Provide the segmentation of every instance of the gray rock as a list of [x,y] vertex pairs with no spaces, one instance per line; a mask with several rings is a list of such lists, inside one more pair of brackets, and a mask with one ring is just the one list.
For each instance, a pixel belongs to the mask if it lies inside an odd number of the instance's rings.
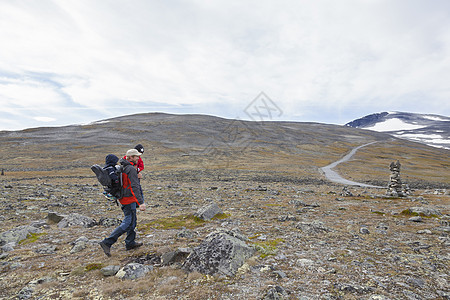
[[87,242],[85,241],[78,241],[73,247],[70,252],[72,254],[80,252],[86,248],[87,246]]
[[89,242],[89,239],[87,238],[88,237],[82,236],[78,238],[73,242],[71,243],[74,245],[81,242],[87,242],[85,243]]
[[51,245],[45,244],[43,245],[34,251],[35,253],[44,254],[52,254],[56,253],[56,245]]
[[35,221],[30,224],[32,226],[38,228],[49,228],[49,226],[48,226],[46,221],[44,220],[40,220],[42,221]]
[[42,284],[44,283],[53,281],[53,279],[48,277],[44,277],[36,280],[31,281],[23,288],[18,292],[17,297],[19,299],[27,299],[31,298],[35,290],[35,288],[38,284]]
[[421,300],[422,298],[422,297],[416,294],[415,293],[408,290],[404,290],[403,293],[406,298],[404,299],[417,300]]
[[60,222],[60,221],[64,219],[65,215],[61,215],[55,212],[49,212],[47,215],[47,219],[52,223],[56,223],[56,224]]
[[81,226],[87,228],[92,227],[96,225],[96,223],[93,219],[86,216],[81,215],[77,213],[71,213],[63,218],[58,224],[59,229],[60,228],[64,228],[74,226]]
[[216,203],[212,203],[199,209],[194,215],[195,216],[206,221],[209,220],[210,220],[215,216],[219,214],[222,214],[223,212],[218,206]]
[[305,222],[300,222],[296,224],[296,228],[301,230],[306,233],[323,233],[332,231],[332,230],[324,225],[323,222],[316,220],[314,221],[309,223]]
[[184,238],[191,239],[195,236],[194,232],[188,229],[184,228],[183,229],[179,231],[176,235],[177,238]]
[[123,279],[127,279],[131,280],[143,277],[149,272],[153,270],[153,266],[150,266],[137,263],[129,263],[117,272],[115,276],[118,278]]
[[296,263],[298,265],[305,268],[306,267],[310,267],[314,265],[316,263],[313,260],[304,258],[301,258],[297,260]]
[[244,263],[248,259],[255,253],[255,249],[246,244],[247,238],[236,232],[230,230],[220,229],[209,234],[201,244],[193,250],[193,251],[188,257],[182,267],[189,272],[196,271],[201,273],[210,275],[217,274],[228,276],[233,276],[236,272]]
[[297,221],[297,218],[295,216],[291,215],[282,215],[284,216],[279,216],[278,219],[278,221],[282,222],[289,221]]
[[280,270],[277,270],[273,272],[276,277],[282,279],[283,279],[287,277],[286,273]]
[[421,216],[417,216],[409,218],[409,221],[416,222],[423,222],[423,220]]
[[4,245],[10,243],[18,243],[23,240],[27,238],[29,234],[34,233],[39,233],[43,232],[39,229],[35,227],[27,225],[23,225],[12,229],[8,231],[4,232],[0,234],[0,245]]
[[184,261],[191,253],[193,251],[189,248],[179,248],[178,250],[172,251],[167,252],[161,255],[161,263],[164,265],[168,265],[176,262],[180,262]]
[[423,288],[425,285],[425,281],[423,279],[419,278],[410,277],[409,279],[408,277],[407,283],[417,288]]
[[438,216],[442,216],[442,213],[438,210],[434,208],[428,207],[413,207],[409,208],[410,212],[421,215],[422,216],[426,216],[428,217],[433,215]]
[[17,298],[20,299],[27,299],[31,298],[33,293],[35,289],[35,286],[33,285],[28,285],[26,286],[20,290],[18,294],[17,293]]
[[272,300],[285,299],[288,295],[284,288],[283,288],[279,286],[274,286],[276,287],[271,287],[267,292],[264,298],[262,299],[267,300]]
[[360,233],[363,234],[370,234],[370,232],[368,228],[366,227],[361,227],[360,229]]
[[97,224],[106,227],[116,227],[120,225],[122,221],[121,219],[113,218],[106,218],[102,217]]
[[103,275],[106,276],[113,276],[117,274],[120,269],[120,266],[112,265],[105,267],[100,270]]
[[369,299],[370,300],[390,300],[390,298],[385,297],[387,296],[381,295],[371,295]]
[[354,196],[350,190],[349,191],[348,187],[344,187],[340,194],[340,196],[347,197],[352,197]]
[[9,242],[11,243],[8,243],[2,246],[1,249],[4,252],[9,252],[14,250],[14,247],[18,244],[14,242]]

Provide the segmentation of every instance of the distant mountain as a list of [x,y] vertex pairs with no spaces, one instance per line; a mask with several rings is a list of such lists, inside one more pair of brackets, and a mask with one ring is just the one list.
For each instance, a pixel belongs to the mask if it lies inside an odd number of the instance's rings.
[[429,145],[434,147],[450,149],[450,118],[448,117],[437,115],[400,112],[382,112],[369,115],[347,123],[346,126],[363,129],[388,133],[396,137]]

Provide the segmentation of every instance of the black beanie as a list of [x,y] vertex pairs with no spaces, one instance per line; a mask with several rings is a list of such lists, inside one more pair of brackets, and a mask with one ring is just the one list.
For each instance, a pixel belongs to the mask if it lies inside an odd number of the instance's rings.
[[140,144],[137,145],[133,148],[137,150],[141,153],[144,153],[144,147]]

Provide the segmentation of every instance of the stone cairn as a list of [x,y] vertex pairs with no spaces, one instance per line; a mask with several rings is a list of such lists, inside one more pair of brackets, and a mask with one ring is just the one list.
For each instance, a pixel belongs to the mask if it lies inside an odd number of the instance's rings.
[[405,197],[410,194],[409,193],[409,189],[407,185],[402,183],[400,175],[400,171],[401,165],[399,161],[398,159],[396,162],[391,162],[390,167],[391,174],[390,177],[390,182],[389,182],[387,194],[390,196],[395,197]]

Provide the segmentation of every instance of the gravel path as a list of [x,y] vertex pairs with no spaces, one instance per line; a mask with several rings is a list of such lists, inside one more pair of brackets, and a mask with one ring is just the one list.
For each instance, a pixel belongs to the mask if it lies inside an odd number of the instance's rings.
[[329,180],[336,183],[347,185],[351,185],[363,187],[378,188],[387,188],[385,187],[377,186],[361,183],[348,180],[340,176],[336,171],[332,170],[335,167],[341,163],[348,161],[360,148],[376,143],[376,141],[375,141],[353,148],[349,153],[339,160],[331,164],[321,168],[321,169],[324,173],[325,177]]

